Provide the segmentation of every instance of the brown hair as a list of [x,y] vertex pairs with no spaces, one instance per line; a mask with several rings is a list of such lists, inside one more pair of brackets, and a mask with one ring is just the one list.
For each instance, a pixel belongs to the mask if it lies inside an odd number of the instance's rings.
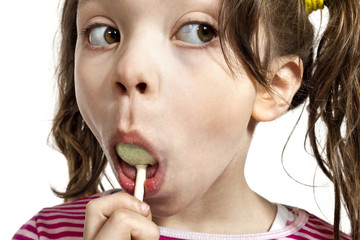
[[57,69],[58,79],[58,108],[53,123],[52,134],[56,144],[61,153],[66,157],[68,164],[69,182],[65,192],[60,192],[54,189],[53,190],[56,195],[67,200],[75,199],[81,197],[91,195],[98,192],[98,187],[101,186],[101,176],[106,165],[106,159],[100,146],[95,137],[85,123],[79,111],[75,96],[74,75],[74,56],[77,37],[76,20],[78,0],[66,0],[64,3],[61,24],[61,42],[59,60],[59,64]]
[[[343,201],[352,225],[352,237],[358,240],[360,236],[359,210],[360,206],[360,87],[359,77],[360,73],[359,41],[360,31],[359,0],[326,0],[330,15],[329,22],[318,47],[316,60],[314,57],[314,30],[308,18],[303,0],[226,0],[222,2],[219,18],[219,33],[226,59],[232,70],[237,69],[227,56],[227,45],[235,53],[236,57],[242,61],[261,85],[270,90],[269,84],[266,77],[269,63],[274,57],[294,54],[299,56],[303,62],[304,70],[302,85],[292,101],[290,108],[294,108],[309,98],[309,117],[308,136],[319,166],[334,184],[335,198],[335,215],[334,219],[335,239],[339,239],[341,201]],[[74,55],[77,36],[76,19],[78,0],[65,0],[63,10],[61,25],[61,43],[59,65],[57,70],[59,91],[57,112],[53,122],[52,134],[59,149],[67,159],[70,179],[65,192],[54,191],[57,195],[66,199],[73,199],[96,193],[101,185],[100,181],[106,164],[105,156],[99,144],[83,120],[76,102],[74,84]],[[324,121],[327,128],[326,142],[324,149],[319,143],[316,133],[316,125],[320,120]],[[260,30],[264,32],[267,42],[264,56],[260,56],[258,44]],[[266,28],[261,28],[262,23],[266,23]]]
[[[326,175],[334,184],[335,200],[334,221],[335,239],[340,239],[339,225],[342,201],[351,222],[352,235],[353,239],[360,239],[360,93],[360,5],[359,0],[327,0],[326,5],[329,11],[329,21],[321,39],[314,60],[314,30],[308,18],[304,4],[304,0],[227,0],[223,2],[220,16],[221,30],[220,34],[225,56],[228,45],[238,58],[242,60],[261,85],[270,90],[266,75],[268,64],[274,57],[295,54],[300,57],[304,65],[304,71],[302,85],[292,101],[290,108],[294,108],[309,98],[309,103],[308,107],[309,115],[307,135],[319,166]],[[259,39],[260,31],[264,31],[268,43],[265,47],[265,56],[262,60],[257,45],[252,39]],[[324,148],[320,143],[323,137],[316,136],[316,126],[322,119],[327,129]],[[231,68],[236,68],[236,64],[227,57],[227,61]],[[261,28],[261,23],[266,23],[266,28]]]

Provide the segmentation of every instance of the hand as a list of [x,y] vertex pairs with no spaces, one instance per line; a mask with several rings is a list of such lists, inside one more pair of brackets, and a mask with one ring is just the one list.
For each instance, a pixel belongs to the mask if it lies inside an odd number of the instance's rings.
[[150,208],[147,204],[126,193],[116,193],[111,195],[92,200],[88,204],[86,208],[84,235],[84,240],[131,240],[159,240],[159,230],[156,224],[152,222],[152,218]]

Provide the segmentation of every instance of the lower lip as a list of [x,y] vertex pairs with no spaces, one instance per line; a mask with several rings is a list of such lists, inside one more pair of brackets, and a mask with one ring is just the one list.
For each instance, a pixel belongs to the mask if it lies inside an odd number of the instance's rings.
[[[136,168],[129,165],[120,159],[117,171],[118,175],[118,179],[121,186],[124,190],[130,194],[134,193],[135,186],[136,172]],[[145,190],[145,198],[155,193],[158,189],[160,185],[161,179],[161,173],[159,165],[154,165],[156,166],[149,166],[147,169],[147,178],[144,184]]]

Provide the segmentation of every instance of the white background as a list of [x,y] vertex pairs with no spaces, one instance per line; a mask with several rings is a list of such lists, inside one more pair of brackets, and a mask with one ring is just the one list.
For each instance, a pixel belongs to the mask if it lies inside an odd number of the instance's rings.
[[[1,228],[0,239],[10,239],[19,227],[35,214],[43,207],[59,204],[63,201],[55,197],[50,190],[50,185],[60,190],[64,190],[67,180],[66,160],[57,152],[48,146],[47,139],[51,126],[54,104],[55,86],[54,69],[56,57],[54,53],[58,43],[55,38],[59,20],[59,9],[57,1],[41,0],[34,1],[22,0],[1,2],[0,10],[0,124],[0,138],[1,168],[0,181],[1,187],[0,224]],[[250,151],[246,171],[247,178],[252,188],[265,197],[272,201],[300,207],[330,221],[332,220],[332,194],[329,182],[317,171],[316,184],[322,186],[316,188],[315,195],[320,208],[316,204],[312,187],[305,186],[296,182],[285,173],[281,160],[282,149],[300,113],[301,109],[290,112],[273,123],[261,123],[257,128]],[[306,125],[306,115],[301,120],[285,151],[284,160],[284,165],[292,177],[303,183],[312,185],[316,166],[315,162],[310,155],[304,151],[304,140]]]

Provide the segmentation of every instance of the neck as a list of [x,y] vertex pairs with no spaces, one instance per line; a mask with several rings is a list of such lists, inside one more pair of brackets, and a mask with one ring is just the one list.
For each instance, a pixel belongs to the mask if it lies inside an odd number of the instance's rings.
[[[170,217],[164,218],[153,218],[154,222],[160,226],[176,229],[188,231],[208,233],[227,234],[245,234],[267,232],[270,228],[276,214],[276,206],[272,204],[251,190],[246,182],[244,174],[244,166],[245,160],[236,159],[228,166],[226,170],[212,186],[207,193],[187,208],[179,213]],[[241,158],[239,155],[235,158]]]

